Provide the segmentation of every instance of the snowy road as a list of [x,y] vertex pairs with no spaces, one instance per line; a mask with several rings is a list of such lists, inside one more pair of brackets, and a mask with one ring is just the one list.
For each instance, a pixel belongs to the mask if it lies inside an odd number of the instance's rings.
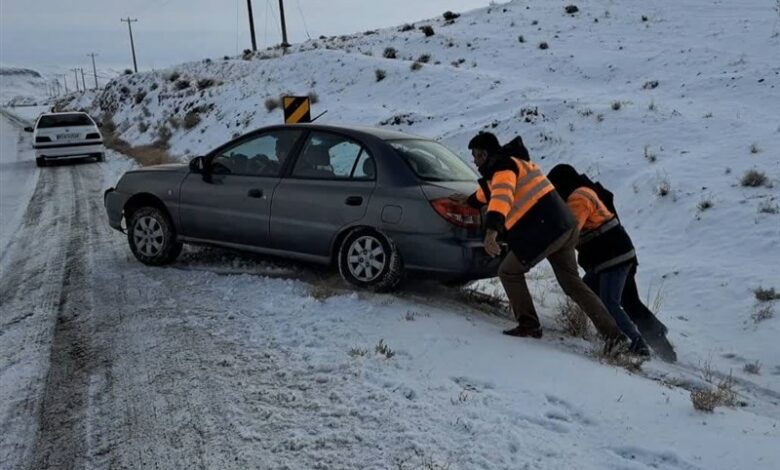
[[[0,467],[17,469],[106,468],[291,468],[520,468],[656,468],[679,469],[775,468],[779,462],[777,418],[751,409],[725,409],[709,416],[694,412],[685,389],[667,387],[584,357],[585,342],[561,343],[553,333],[546,341],[522,341],[498,334],[505,320],[480,314],[464,304],[411,293],[398,296],[355,293],[322,281],[313,284],[263,274],[284,274],[299,268],[251,269],[251,262],[219,252],[212,258],[188,256],[170,268],[149,268],[133,260],[122,235],[106,226],[101,194],[124,164],[116,154],[105,164],[87,163],[42,169],[8,251],[4,251],[0,293]],[[375,353],[381,339],[395,354]]]

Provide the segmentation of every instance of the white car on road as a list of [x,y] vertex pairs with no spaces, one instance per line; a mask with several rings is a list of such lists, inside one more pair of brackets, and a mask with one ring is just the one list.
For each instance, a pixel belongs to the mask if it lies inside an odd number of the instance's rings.
[[46,113],[39,116],[33,127],[26,127],[25,131],[33,133],[33,146],[35,150],[37,167],[44,166],[50,161],[68,160],[86,158],[94,158],[98,161],[103,161],[105,149],[102,135],[93,119],[87,113],[77,112],[70,112],[66,113]]

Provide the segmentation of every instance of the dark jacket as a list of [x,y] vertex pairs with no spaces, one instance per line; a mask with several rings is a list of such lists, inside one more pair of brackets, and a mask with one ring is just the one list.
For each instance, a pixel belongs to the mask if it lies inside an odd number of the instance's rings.
[[[540,261],[539,256],[552,244],[568,231],[576,227],[576,223],[565,203],[554,190],[541,197],[509,230],[502,230],[504,219],[497,220],[495,212],[488,212],[485,223],[486,227],[499,231],[501,239],[507,243],[512,251],[521,262],[530,266]],[[517,164],[511,157],[500,155],[489,157],[488,162],[478,169],[482,177],[479,181],[480,186],[485,195],[487,200],[490,200],[490,183],[495,173],[505,170],[510,170],[517,174],[518,170]],[[469,199],[469,204],[476,208],[484,205],[473,194]]]
[[614,195],[599,183],[594,183],[587,176],[577,173],[575,169],[568,165],[558,165],[549,173],[548,177],[563,199],[568,200],[577,189],[583,187],[591,189],[598,196],[598,202],[604,205],[615,217],[593,230],[581,232],[578,247],[578,263],[587,271],[596,273],[612,267],[637,261],[634,246],[627,232],[620,222],[614,203]]

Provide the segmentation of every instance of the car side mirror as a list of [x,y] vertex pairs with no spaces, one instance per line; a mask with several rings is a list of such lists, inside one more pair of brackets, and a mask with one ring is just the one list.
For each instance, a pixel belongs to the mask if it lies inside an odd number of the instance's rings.
[[33,128],[30,126],[26,126],[25,128],[24,126],[24,131],[29,133],[33,132]]
[[201,174],[205,173],[205,157],[199,156],[192,159],[189,163],[189,168],[192,173],[196,173]]

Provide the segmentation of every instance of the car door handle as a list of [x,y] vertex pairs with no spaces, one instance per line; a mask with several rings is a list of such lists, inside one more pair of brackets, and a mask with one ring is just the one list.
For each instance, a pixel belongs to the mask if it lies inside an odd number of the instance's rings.
[[358,206],[362,205],[363,199],[361,196],[350,196],[346,198],[345,203],[346,205],[353,206]]
[[253,198],[263,198],[263,191],[260,189],[250,189],[247,194],[248,197]]

